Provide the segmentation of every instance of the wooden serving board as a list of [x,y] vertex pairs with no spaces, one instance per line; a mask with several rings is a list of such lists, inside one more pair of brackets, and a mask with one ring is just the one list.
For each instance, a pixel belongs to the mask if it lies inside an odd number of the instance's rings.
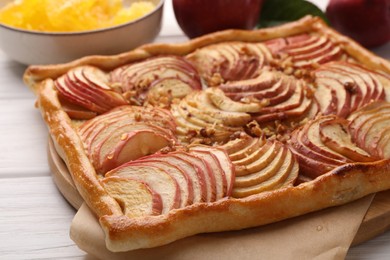
[[[352,245],[356,245],[368,240],[390,229],[390,189],[376,194],[352,243]],[[56,185],[65,198],[74,208],[79,209],[83,202],[82,198],[78,192],[64,162],[57,153],[53,143],[49,137],[48,148],[48,159],[54,181]]]

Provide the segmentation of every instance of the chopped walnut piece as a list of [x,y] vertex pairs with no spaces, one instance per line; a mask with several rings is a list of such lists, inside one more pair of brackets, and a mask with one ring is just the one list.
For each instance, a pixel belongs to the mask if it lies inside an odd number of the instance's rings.
[[210,87],[214,86],[218,86],[223,83],[224,83],[224,79],[222,77],[220,73],[214,73],[208,80],[209,85]]

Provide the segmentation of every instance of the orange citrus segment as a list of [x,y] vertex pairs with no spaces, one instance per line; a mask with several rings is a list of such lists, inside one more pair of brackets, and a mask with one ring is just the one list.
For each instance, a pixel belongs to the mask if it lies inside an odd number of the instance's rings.
[[147,1],[141,1],[133,3],[130,7],[125,7],[121,0],[17,0],[7,5],[0,10],[0,22],[7,25],[23,29],[50,32],[67,32],[91,30],[103,28],[128,22],[138,18],[153,10],[156,6],[152,3]]

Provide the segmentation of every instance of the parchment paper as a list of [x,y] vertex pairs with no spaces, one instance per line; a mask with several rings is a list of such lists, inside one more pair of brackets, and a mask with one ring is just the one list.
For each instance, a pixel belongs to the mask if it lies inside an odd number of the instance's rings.
[[115,260],[124,259],[178,259],[182,260],[193,259],[222,259],[226,260],[235,259],[243,260],[250,259],[344,259],[354,237],[375,195],[371,195],[343,206],[331,208],[261,227],[237,231],[206,234],[202,234],[186,238],[158,248],[137,250],[124,253],[112,253],[105,248],[104,234],[96,218],[84,203],[72,221],[70,236],[81,249],[100,259],[111,259]]

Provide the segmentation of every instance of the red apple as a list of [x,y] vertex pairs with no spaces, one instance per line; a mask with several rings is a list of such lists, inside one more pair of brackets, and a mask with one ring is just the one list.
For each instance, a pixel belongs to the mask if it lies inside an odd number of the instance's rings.
[[186,35],[191,38],[197,37],[209,33],[230,28],[243,29],[253,29],[258,21],[263,0],[248,0],[244,1],[238,0],[173,0],[173,6],[175,15],[179,25]]
[[340,32],[354,39],[366,47],[373,47],[381,45],[389,41],[390,39],[390,0],[330,0],[326,10],[326,13],[333,27]]

